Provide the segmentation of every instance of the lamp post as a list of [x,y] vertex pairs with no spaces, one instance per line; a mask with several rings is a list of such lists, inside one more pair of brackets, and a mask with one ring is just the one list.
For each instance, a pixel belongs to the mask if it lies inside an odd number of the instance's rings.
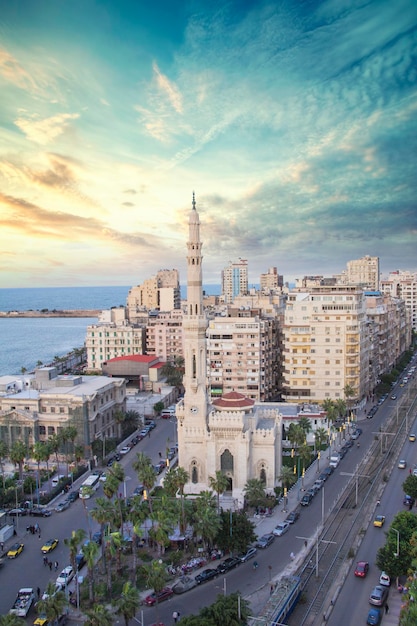
[[398,530],[394,528],[391,527],[391,530],[395,532],[397,536],[397,549],[394,555],[397,559],[399,556],[399,546],[400,534]]

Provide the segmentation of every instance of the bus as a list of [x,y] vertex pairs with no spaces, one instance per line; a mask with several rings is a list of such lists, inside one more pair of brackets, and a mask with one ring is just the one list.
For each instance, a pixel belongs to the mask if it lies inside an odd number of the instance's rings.
[[100,484],[100,476],[96,474],[91,474],[82,484],[80,487],[79,494],[80,498],[85,499],[90,498],[93,492],[97,490]]

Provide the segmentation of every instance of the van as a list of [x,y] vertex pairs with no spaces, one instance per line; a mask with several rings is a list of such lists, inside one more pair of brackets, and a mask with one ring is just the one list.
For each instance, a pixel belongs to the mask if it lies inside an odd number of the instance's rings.
[[330,467],[336,468],[339,464],[340,460],[340,456],[339,453],[332,453],[330,459],[330,464],[329,462]]
[[60,482],[61,481],[65,479],[65,476],[63,475],[59,475],[52,478],[52,487],[57,487]]

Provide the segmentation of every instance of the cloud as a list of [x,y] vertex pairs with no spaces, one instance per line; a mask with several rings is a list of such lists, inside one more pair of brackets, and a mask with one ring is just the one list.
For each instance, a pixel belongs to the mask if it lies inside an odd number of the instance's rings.
[[183,113],[183,101],[182,96],[178,88],[173,82],[169,80],[167,76],[162,74],[156,62],[153,62],[153,70],[156,77],[156,81],[160,91],[167,96],[169,102],[175,111],[180,114]]
[[36,89],[36,83],[32,77],[9,52],[4,49],[0,49],[0,74],[5,80],[22,89]]
[[37,119],[38,116],[33,116],[32,119],[18,118],[14,123],[26,136],[30,140],[38,144],[43,145],[50,143],[63,134],[69,125],[70,121],[80,118],[79,114],[74,114],[65,113],[42,119]]

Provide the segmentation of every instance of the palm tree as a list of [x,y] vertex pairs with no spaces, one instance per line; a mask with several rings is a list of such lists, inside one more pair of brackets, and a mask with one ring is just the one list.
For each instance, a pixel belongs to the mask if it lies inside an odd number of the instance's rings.
[[214,490],[217,494],[217,507],[219,513],[220,511],[220,495],[226,490],[229,485],[229,481],[226,475],[222,471],[216,470],[215,477],[209,476],[209,487]]
[[26,626],[26,621],[14,614],[7,614],[5,615],[1,615],[0,618],[0,626]]
[[95,604],[92,608],[85,611],[85,616],[86,614],[88,620],[84,621],[84,626],[112,626],[114,622],[114,617],[107,607],[101,604]]
[[2,475],[3,485],[3,489],[5,489],[5,479],[4,466],[4,462],[8,456],[9,454],[8,446],[7,446],[6,442],[2,441],[0,441],[0,464]]
[[322,406],[326,413],[327,422],[329,427],[337,419],[337,410],[334,402],[330,399],[325,399],[322,404]]
[[36,605],[36,609],[39,615],[44,614],[48,620],[49,623],[55,623],[64,613],[67,602],[64,592],[60,591],[56,592],[55,588],[47,590],[47,598],[39,600]]
[[292,468],[283,465],[281,468],[281,472],[279,476],[277,478],[281,483],[282,485],[288,489],[295,483],[297,479]]
[[344,400],[340,398],[336,400],[334,404],[338,414],[338,417],[342,417],[346,415],[347,406],[345,400]]
[[347,407],[350,414],[351,411],[351,401],[349,400],[355,396],[355,392],[354,388],[350,385],[346,384],[344,388],[344,393],[346,401]]
[[153,525],[149,533],[152,539],[157,543],[159,552],[163,554],[167,545],[169,545],[169,534],[173,532],[176,518],[176,514],[169,505],[167,497],[165,495],[162,500],[155,509],[155,511],[151,514],[151,518],[155,525]]
[[[65,545],[69,548],[69,552],[70,562],[74,572],[77,572],[77,567],[76,558],[79,548],[80,544],[84,541],[86,534],[85,530],[81,529],[73,530],[70,539],[65,538],[64,541]],[[78,581],[78,577],[76,574],[75,578],[77,605],[78,609],[79,596]]]
[[322,445],[327,442],[328,436],[328,434],[325,428],[321,427],[315,431],[315,439],[316,449],[321,450]]
[[260,479],[253,478],[248,480],[243,489],[245,495],[245,499],[249,507],[265,506],[266,500],[265,487],[263,483]]
[[[159,560],[153,560],[151,563],[142,565],[141,572],[145,579],[147,587],[153,590],[156,594],[161,591],[164,587],[167,579],[167,575],[164,564],[159,562]],[[157,617],[156,622],[159,622],[159,614],[158,601],[156,601],[156,607]]]
[[89,593],[89,597],[90,603],[94,603],[94,568],[97,555],[99,550],[99,546],[95,542],[91,541],[83,546],[83,553],[85,557],[87,565],[88,571]]
[[128,580],[123,586],[122,592],[120,597],[116,603],[117,610],[116,612],[124,617],[125,622],[125,626],[128,626],[129,620],[134,618],[135,615],[138,610],[140,603],[138,590]]
[[298,420],[298,424],[297,424],[304,432],[306,436],[311,432],[312,428],[311,420],[304,416]]
[[48,444],[50,447],[51,452],[55,454],[57,468],[59,468],[59,464],[58,453],[60,451],[61,445],[61,439],[59,435],[57,434],[53,434],[55,435],[50,436],[48,440]]
[[195,501],[195,512],[193,522],[194,531],[203,541],[204,545],[212,546],[217,535],[221,527],[221,519],[218,513],[216,503],[216,499],[212,491],[204,491],[199,494]]
[[40,488],[41,484],[40,469],[40,465],[41,461],[46,461],[49,457],[49,451],[46,443],[41,441],[37,441],[33,446],[32,451],[32,455],[33,459],[37,462],[37,475],[38,491]]
[[133,581],[136,585],[137,575],[137,539],[142,536],[142,525],[148,517],[147,505],[146,508],[138,498],[134,498],[133,503],[128,513],[128,519],[132,524],[133,535],[132,540],[132,551],[133,561],[132,565],[133,569]]
[[22,480],[23,476],[23,467],[24,461],[28,453],[27,447],[23,441],[17,440],[13,442],[13,443],[10,449],[9,456],[11,461],[16,464],[19,468],[19,479]]
[[173,474],[173,483],[177,488],[180,494],[181,498],[181,508],[180,531],[182,533],[184,533],[186,528],[185,516],[184,503],[184,486],[188,483],[189,479],[189,473],[182,467],[178,467],[169,471],[169,475]]

